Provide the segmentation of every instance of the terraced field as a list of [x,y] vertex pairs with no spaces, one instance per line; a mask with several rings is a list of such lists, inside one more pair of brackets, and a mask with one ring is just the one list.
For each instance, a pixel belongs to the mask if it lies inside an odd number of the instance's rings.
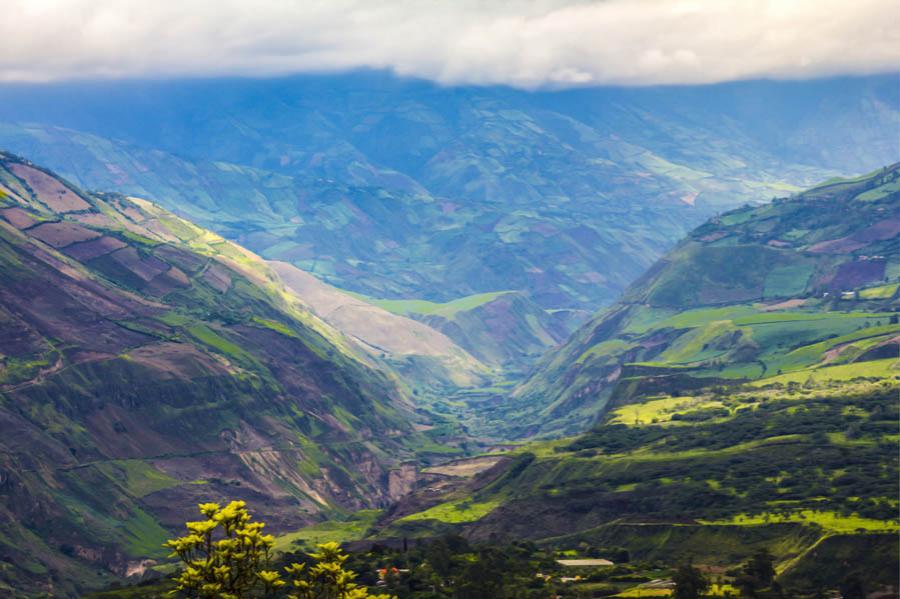
[[497,412],[498,427],[504,421],[531,422],[517,430],[527,433],[575,432],[607,409],[653,393],[653,389],[684,390],[721,383],[803,383],[809,380],[844,380],[858,376],[891,377],[895,371],[890,359],[898,357],[898,286],[900,197],[893,187],[900,174],[896,165],[850,181],[835,182],[761,208],[745,208],[720,216],[703,225],[626,292],[622,301],[596,316],[559,351],[549,355],[525,383],[513,392],[514,402]]
[[276,532],[320,519],[322,513],[383,505],[403,489],[401,461],[424,452],[458,452],[433,440],[388,366],[314,315],[261,258],[148,202],[115,194],[88,194],[32,164],[0,152],[0,400],[4,436],[0,443],[0,579],[18,587],[74,595],[167,555],[161,544],[200,499],[248,498]]
[[[495,430],[510,430],[509,423],[532,419],[533,425],[512,429],[520,434],[555,435],[597,423],[579,436],[530,442],[507,451],[505,467],[462,488],[454,488],[417,511],[381,521],[383,535],[424,537],[458,531],[471,540],[532,539],[541,547],[583,554],[588,548],[602,558],[624,548],[645,574],[653,562],[674,565],[691,560],[714,575],[722,589],[733,588],[740,576],[739,564],[761,548],[773,554],[778,581],[791,589],[788,596],[814,596],[817,590],[837,588],[848,571],[857,572],[871,585],[896,589],[897,533],[900,529],[896,483],[900,474],[900,331],[896,271],[886,267],[900,262],[898,234],[890,223],[900,214],[900,197],[893,188],[900,172],[895,166],[849,181],[836,181],[766,207],[740,209],[705,224],[626,292],[624,300],[601,313],[513,393],[513,401],[494,407]],[[665,579],[612,589],[620,596],[670,596],[671,584]],[[593,572],[607,592],[613,575]],[[871,262],[879,263],[877,281],[871,279]],[[839,555],[843,570],[828,566]]]

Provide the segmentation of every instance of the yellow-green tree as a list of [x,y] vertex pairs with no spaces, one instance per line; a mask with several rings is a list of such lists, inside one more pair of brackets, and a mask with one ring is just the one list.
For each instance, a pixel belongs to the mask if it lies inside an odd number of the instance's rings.
[[[199,504],[199,509],[205,520],[185,523],[189,534],[169,541],[164,545],[173,551],[171,557],[178,557],[184,565],[176,580],[175,594],[197,599],[244,599],[274,596],[277,590],[289,584],[278,571],[270,569],[275,537],[261,533],[265,523],[253,521],[244,501],[233,501],[223,508],[217,503]],[[327,543],[318,546],[318,551],[309,555],[314,562],[309,566],[295,563],[284,569],[291,584],[290,599],[391,599],[386,595],[370,595],[366,588],[353,583],[356,574],[342,567],[348,556],[343,553],[337,543]]]
[[253,522],[244,501],[233,501],[223,508],[217,503],[199,504],[199,510],[207,519],[186,523],[188,535],[168,541],[165,545],[173,550],[172,557],[176,556],[186,565],[176,580],[176,592],[194,598],[242,599],[268,595],[285,584],[278,573],[269,569],[274,539],[272,535],[261,534],[265,524],[261,522]]
[[330,542],[318,545],[318,551],[308,555],[316,562],[311,566],[295,563],[285,568],[286,573],[292,578],[293,593],[289,595],[290,599],[390,599],[389,595],[370,595],[366,588],[354,583],[355,573],[342,567],[348,556],[342,552],[338,543]]

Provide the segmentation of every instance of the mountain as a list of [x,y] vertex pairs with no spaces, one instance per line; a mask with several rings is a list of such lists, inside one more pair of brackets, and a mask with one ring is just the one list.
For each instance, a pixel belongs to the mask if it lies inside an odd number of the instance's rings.
[[496,405],[494,417],[514,432],[549,435],[595,425],[579,436],[532,442],[516,448],[467,481],[417,491],[383,514],[375,538],[424,537],[450,532],[490,543],[526,539],[573,557],[602,557],[631,563],[590,579],[582,588],[589,593],[593,580],[609,583],[652,581],[668,568],[690,561],[731,584],[750,555],[763,548],[774,556],[777,580],[788,596],[811,596],[825,588],[837,588],[850,573],[859,574],[870,588],[897,594],[896,559],[899,550],[896,485],[900,472],[897,399],[900,388],[900,164],[858,178],[831,180],[788,199],[728,212],[699,227],[628,289],[622,300],[596,316],[557,351],[550,353],[507,405]]
[[421,300],[368,300],[388,311],[420,321],[443,333],[484,363],[512,374],[531,365],[536,358],[565,338],[572,319],[566,315],[556,316],[542,309],[521,292],[503,291],[473,295],[444,303]]
[[525,411],[518,415],[532,426],[529,432],[575,432],[607,409],[656,387],[692,389],[716,382],[766,380],[779,375],[786,381],[802,376],[825,377],[851,367],[846,365],[876,357],[890,357],[898,332],[890,312],[900,305],[895,295],[900,274],[900,185],[897,164],[854,179],[835,179],[793,197],[761,207],[745,207],[713,219],[696,230],[627,290],[622,300],[593,318],[558,352],[550,354],[513,394]]
[[477,386],[487,381],[490,370],[447,336],[435,329],[410,318],[396,314],[329,285],[288,263],[274,261],[269,263],[288,288],[292,291],[317,315],[343,333],[360,342],[369,352],[390,361],[407,380],[424,385],[436,385],[443,390]]
[[383,505],[405,492],[411,471],[404,463],[425,443],[416,423],[423,423],[390,370],[314,314],[260,257],[147,201],[110,193],[86,193],[46,170],[10,154],[0,153],[0,418],[0,587],[75,596],[83,589],[144,568],[150,560],[165,556],[160,544],[204,500],[246,498],[276,531],[311,522],[323,512]]
[[0,144],[59,170],[82,187],[113,190],[148,198],[270,259],[289,262],[337,287],[379,299],[421,299],[440,303],[503,290],[521,291],[543,309],[590,310],[615,300],[625,288],[690,229],[719,211],[750,201],[768,200],[840,172],[861,172],[897,158],[898,91],[892,76],[800,82],[748,82],[698,88],[596,89],[528,92],[499,87],[445,87],[377,72],[262,80],[146,81],[0,86]]

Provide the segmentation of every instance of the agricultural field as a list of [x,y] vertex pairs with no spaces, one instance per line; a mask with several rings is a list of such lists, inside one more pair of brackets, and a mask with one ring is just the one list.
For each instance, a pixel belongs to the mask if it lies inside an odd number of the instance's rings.
[[[744,208],[706,223],[627,291],[622,301],[603,311],[552,355],[492,413],[501,431],[505,423],[527,423],[511,430],[533,440],[508,450],[506,468],[448,492],[440,502],[382,524],[387,535],[418,537],[458,532],[470,539],[527,538],[541,547],[567,551],[604,548],[596,557],[607,557],[615,546],[626,549],[632,563],[696,563],[709,572],[721,594],[736,588],[742,562],[760,550],[772,554],[776,578],[799,596],[840,585],[844,572],[821,567],[828,556],[840,555],[843,564],[873,584],[894,585],[899,520],[896,482],[900,476],[900,308],[897,273],[884,268],[897,257],[897,166],[855,180],[836,182],[766,206]],[[607,593],[618,596],[670,596],[669,573]],[[586,421],[595,423],[588,433],[552,438],[583,429]],[[585,590],[595,591],[607,584],[593,579]],[[869,545],[887,557],[860,548]]]
[[606,411],[655,393],[658,388],[685,391],[717,384],[784,384],[820,380],[847,380],[857,377],[890,378],[898,374],[890,360],[900,357],[900,302],[897,239],[900,229],[900,196],[895,188],[900,172],[896,164],[856,179],[831,183],[760,207],[745,207],[712,219],[697,229],[626,291],[620,301],[599,313],[567,341],[559,351],[549,354],[493,415],[500,430],[505,422],[522,423],[512,433],[555,435],[579,432],[585,420],[595,421]]

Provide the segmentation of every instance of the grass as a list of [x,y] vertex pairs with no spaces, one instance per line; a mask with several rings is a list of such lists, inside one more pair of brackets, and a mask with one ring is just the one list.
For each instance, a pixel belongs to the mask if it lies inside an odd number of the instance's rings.
[[[726,334],[737,330],[730,320],[714,321],[697,327],[685,334],[678,337],[658,359],[659,360],[675,364],[693,362],[709,357],[705,347],[716,339]],[[725,350],[719,350],[718,353],[724,353]]]
[[883,532],[900,531],[900,522],[879,520],[857,516],[846,516],[831,511],[801,510],[796,512],[784,513],[777,513],[773,512],[749,515],[745,514],[736,515],[731,520],[715,521],[700,521],[704,524],[724,524],[746,526],[750,526],[785,523],[815,524],[830,532],[844,534],[850,534],[860,532]]
[[98,465],[98,469],[111,478],[120,481],[127,490],[129,494],[135,497],[143,497],[157,491],[179,485],[180,481],[158,470],[151,465],[144,461],[135,459],[114,461]]
[[207,326],[198,324],[187,328],[187,332],[197,340],[227,356],[243,360],[253,360],[251,356],[239,346],[224,338]]
[[161,546],[171,535],[157,523],[151,516],[137,508],[131,517],[121,522],[121,529],[125,536],[125,543],[130,555],[137,557],[164,557],[169,552]]
[[497,291],[463,297],[446,303],[440,303],[416,299],[399,299],[395,300],[371,298],[357,294],[351,294],[395,314],[406,316],[420,315],[425,316],[439,316],[450,320],[459,312],[471,310],[494,300],[513,291]]
[[672,416],[679,413],[685,413],[696,409],[722,407],[722,402],[704,398],[684,397],[667,397],[624,406],[611,411],[608,423],[613,424],[619,423],[630,425],[637,423],[645,424],[653,422],[660,423],[671,422]]
[[810,262],[802,262],[775,268],[765,278],[763,296],[767,298],[789,297],[802,293],[806,288],[808,281],[814,270],[814,264]]
[[786,370],[792,366],[807,366],[815,363],[822,359],[822,355],[830,349],[838,345],[871,338],[877,340],[886,340],[886,335],[900,333],[900,325],[888,325],[863,328],[844,335],[798,348],[786,354],[778,366]]
[[318,544],[330,542],[345,542],[363,538],[380,514],[381,510],[370,509],[355,512],[348,520],[329,520],[289,533],[276,537],[275,546],[275,552],[281,552],[290,551],[299,548],[313,548]]
[[860,299],[889,299],[895,295],[900,284],[895,283],[861,290],[859,292]]
[[398,521],[405,522],[425,520],[436,520],[447,523],[458,523],[473,522],[479,520],[491,512],[502,503],[499,497],[486,502],[473,502],[466,500],[441,504],[420,512],[406,516]]
[[580,364],[587,360],[607,354],[618,352],[629,347],[628,343],[620,339],[611,339],[597,344],[584,351],[577,359],[574,363]]
[[784,384],[793,383],[805,383],[809,381],[816,383],[831,381],[846,381],[858,378],[894,378],[900,375],[900,360],[890,358],[886,359],[810,369],[800,370],[771,377],[752,382],[753,386],[763,386],[778,383]]
[[631,598],[656,597],[669,597],[672,595],[672,591],[668,589],[638,587],[628,589],[617,594],[613,597]]
[[860,201],[876,201],[888,196],[890,194],[900,191],[900,181],[895,181],[864,192],[856,196],[855,200]]
[[183,326],[191,322],[191,318],[174,310],[172,310],[158,317],[159,320],[170,326],[176,327]]
[[275,331],[285,336],[299,339],[299,335],[293,330],[280,322],[259,317],[253,317],[253,322],[257,324]]

